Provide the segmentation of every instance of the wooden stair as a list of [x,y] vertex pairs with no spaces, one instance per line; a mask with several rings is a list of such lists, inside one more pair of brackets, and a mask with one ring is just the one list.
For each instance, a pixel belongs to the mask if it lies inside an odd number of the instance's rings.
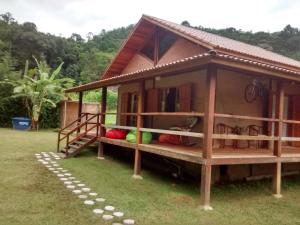
[[72,157],[78,154],[87,147],[94,143],[97,139],[97,137],[90,137],[84,136],[84,137],[79,139],[79,140],[74,141],[73,143],[68,145],[68,147],[64,147],[64,148],[60,150],[60,152],[65,154],[65,156],[64,158]]
[[[99,125],[99,114],[95,114],[83,113],[83,115],[59,131],[58,135],[57,152],[61,154],[63,158],[67,158],[72,157],[77,155],[85,149],[92,144],[97,141],[98,137]],[[66,138],[66,144],[64,148],[60,149],[60,142]],[[73,124],[74,128],[68,131],[67,128],[70,128]],[[85,116],[85,120],[83,122],[82,120]],[[93,121],[93,120],[97,119],[97,122]],[[94,132],[96,128],[96,133]]]

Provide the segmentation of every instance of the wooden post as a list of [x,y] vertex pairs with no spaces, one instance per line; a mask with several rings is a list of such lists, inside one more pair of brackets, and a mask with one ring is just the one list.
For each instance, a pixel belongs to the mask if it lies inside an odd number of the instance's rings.
[[135,153],[134,168],[134,173],[133,178],[136,179],[142,179],[141,175],[140,177],[141,165],[141,152],[139,149],[139,144],[143,143],[142,142],[142,133],[139,129],[143,127],[143,119],[141,114],[144,110],[144,100],[145,86],[145,82],[144,80],[139,83],[138,101],[137,110],[137,133]]
[[67,100],[64,100],[64,107],[63,122],[63,126],[60,128],[64,128],[66,126],[66,122],[67,118],[66,120],[67,114]]
[[282,197],[281,196],[281,160],[280,162],[281,157],[282,147],[282,143],[281,139],[283,134],[283,124],[284,104],[284,83],[278,79],[277,83],[276,96],[276,118],[280,121],[276,123],[275,132],[275,136],[279,137],[278,138],[274,145],[274,155],[277,156],[278,160],[274,166],[273,181],[273,195],[278,198]]
[[154,40],[154,59],[153,63],[154,61],[154,66],[156,66],[159,60],[159,29],[157,28],[155,29]]
[[[78,120],[77,124],[79,125],[81,123],[81,119],[80,119],[82,112],[83,95],[83,92],[79,92],[79,96],[78,107]],[[78,128],[77,133],[80,133],[80,128]]]
[[106,132],[105,127],[101,126],[105,124],[105,115],[106,111],[107,95],[107,87],[103,87],[102,90],[101,101],[100,118],[100,125],[99,123],[100,129],[98,143],[98,159],[104,159],[104,145],[101,141],[101,137],[104,137]]
[[213,133],[214,124],[215,104],[216,86],[217,72],[217,68],[212,65],[207,68],[207,81],[206,86],[207,88],[206,93],[205,104],[204,127],[204,132],[203,153],[203,157],[206,163],[202,164],[201,181],[201,206],[206,210],[211,210],[210,203],[211,179],[211,173],[212,167],[211,163],[213,143],[213,137],[212,139]]

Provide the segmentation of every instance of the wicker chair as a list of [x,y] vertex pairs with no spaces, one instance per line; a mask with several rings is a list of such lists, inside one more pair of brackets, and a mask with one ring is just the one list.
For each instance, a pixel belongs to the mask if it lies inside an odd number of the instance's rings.
[[[246,130],[249,136],[258,136],[263,134],[263,128],[262,126],[254,125],[250,125],[248,126],[247,126]],[[263,145],[263,141],[253,140],[248,140],[248,148],[251,148],[251,144],[255,143],[254,144],[255,148],[258,149],[262,147]]]
[[[240,134],[240,128],[238,127],[232,127],[223,123],[218,123],[216,126],[216,132],[219,134]],[[225,139],[221,139],[220,141],[219,139],[220,147],[221,148],[227,148],[225,147],[237,148],[239,147],[239,143],[238,140],[227,140],[227,143]],[[227,144],[228,141],[230,141],[230,144]]]

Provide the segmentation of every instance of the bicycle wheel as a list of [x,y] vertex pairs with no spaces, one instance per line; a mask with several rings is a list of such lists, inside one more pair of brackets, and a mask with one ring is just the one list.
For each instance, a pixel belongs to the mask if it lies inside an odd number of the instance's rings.
[[244,95],[246,102],[251,103],[255,101],[257,97],[257,93],[256,86],[252,84],[250,84],[246,86]]

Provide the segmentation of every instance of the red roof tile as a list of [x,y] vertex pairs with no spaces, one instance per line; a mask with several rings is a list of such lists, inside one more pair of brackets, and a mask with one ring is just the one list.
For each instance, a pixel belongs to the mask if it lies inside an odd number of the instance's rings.
[[174,30],[181,34],[186,35],[205,44],[209,46],[213,49],[223,51],[221,50],[226,50],[247,56],[254,57],[258,59],[261,59],[282,64],[289,66],[296,67],[300,70],[300,61],[298,61],[264,49],[257,46],[255,46],[238,41],[217,35],[200,30],[193,28],[188,27],[171,22],[161,19],[150,16],[144,15],[143,18],[148,20],[153,21],[172,30]]
[[264,63],[257,61],[235,56],[234,55],[224,54],[215,51],[211,51],[206,53],[200,54],[190,57],[185,58],[168,63],[155,66],[135,71],[130,73],[122,74],[111,77],[97,81],[91,82],[86,84],[71,88],[66,90],[66,92],[74,92],[78,91],[95,89],[101,87],[111,85],[116,85],[122,82],[124,78],[127,79],[129,78],[133,80],[141,78],[145,73],[158,70],[163,68],[167,68],[176,65],[183,64],[188,62],[200,60],[209,57],[238,62],[245,64],[254,65],[257,67],[265,68],[272,71],[279,71],[290,74],[300,76],[300,70],[292,70],[270,64]]

